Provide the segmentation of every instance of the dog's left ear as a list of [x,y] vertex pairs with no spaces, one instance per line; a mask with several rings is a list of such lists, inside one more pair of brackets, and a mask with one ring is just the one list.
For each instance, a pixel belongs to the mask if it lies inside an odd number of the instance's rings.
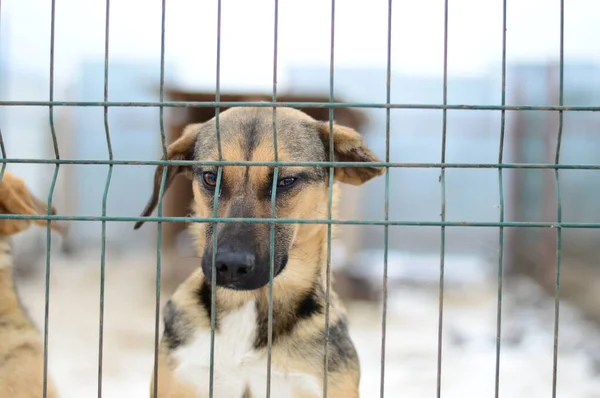
[[[195,142],[202,124],[192,124],[185,127],[180,138],[168,146],[166,160],[193,160]],[[154,180],[153,192],[145,208],[141,214],[143,216],[149,216],[154,210],[158,203],[164,165],[160,165],[156,168]],[[177,175],[182,174],[191,179],[192,172],[192,167],[183,165],[169,165],[168,168],[163,194],[164,195]],[[139,221],[134,225],[134,229],[138,229],[143,225],[144,221]],[[164,155],[160,160],[165,160]]]
[[[333,123],[333,132],[334,156],[335,162],[361,162],[368,163],[380,161],[364,143],[359,133],[353,129],[349,127],[338,125]],[[334,172],[334,176],[339,182],[355,185],[361,185],[375,177],[382,175],[385,171],[385,168],[366,165],[363,167],[335,167]],[[326,150],[329,162],[330,148],[330,123],[328,122],[318,122],[317,128]]]

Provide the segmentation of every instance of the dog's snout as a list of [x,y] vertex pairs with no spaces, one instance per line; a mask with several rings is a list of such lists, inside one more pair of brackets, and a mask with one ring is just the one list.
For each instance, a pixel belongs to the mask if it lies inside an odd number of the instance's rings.
[[252,272],[255,266],[255,255],[247,252],[225,251],[223,252],[218,252],[215,261],[215,266],[219,279],[227,280],[232,282],[236,280],[244,278]]

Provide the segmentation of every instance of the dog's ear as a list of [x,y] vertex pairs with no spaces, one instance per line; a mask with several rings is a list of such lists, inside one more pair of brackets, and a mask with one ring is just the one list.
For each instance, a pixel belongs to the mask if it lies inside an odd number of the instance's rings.
[[[166,160],[193,160],[195,142],[200,129],[201,124],[192,124],[185,127],[180,138],[168,146]],[[153,192],[146,206],[141,215],[146,216],[151,215],[158,203],[164,165],[159,165],[156,169],[154,177],[154,181]],[[183,173],[190,179],[192,175],[192,169],[190,166],[176,165],[169,165],[168,168],[163,194],[166,192],[176,176]],[[134,229],[138,229],[143,225],[144,221],[139,221],[135,224]],[[164,155],[160,160],[165,160]]]
[[[22,179],[7,171],[6,170],[0,183],[0,212],[4,214],[43,215],[48,215],[47,203],[37,198],[31,193]],[[28,229],[32,221],[36,224],[42,226],[46,226],[47,221],[43,220],[21,220],[3,219],[0,222],[0,235],[12,235]],[[51,221],[51,228],[62,234],[66,233],[66,227],[57,223],[56,221]],[[51,214],[56,216],[56,210],[52,206]]]
[[[333,123],[333,132],[334,158],[335,162],[362,162],[366,163],[375,162],[379,162],[379,160],[364,143],[359,133],[353,129],[349,127],[338,125]],[[361,185],[375,177],[382,175],[385,171],[383,167],[370,166],[366,164],[364,167],[334,167],[334,176],[339,182],[355,185]],[[329,162],[330,150],[330,136],[331,134],[329,122],[318,122],[317,128],[326,150]]]

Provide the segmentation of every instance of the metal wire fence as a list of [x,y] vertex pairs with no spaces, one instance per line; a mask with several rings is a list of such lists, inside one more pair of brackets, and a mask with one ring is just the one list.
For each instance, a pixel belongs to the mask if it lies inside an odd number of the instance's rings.
[[[388,18],[387,18],[387,82],[385,103],[334,102],[335,0],[331,1],[330,61],[329,102],[277,102],[278,0],[275,0],[272,102],[220,102],[221,0],[218,0],[217,46],[215,101],[203,102],[164,101],[165,15],[167,11],[166,0],[162,0],[160,102],[122,102],[108,100],[108,82],[109,82],[110,0],[106,0],[105,24],[104,100],[100,102],[54,101],[54,43],[56,0],[52,0],[48,101],[0,101],[0,107],[38,106],[48,107],[48,119],[54,147],[55,159],[8,158],[0,133],[0,145],[3,159],[2,174],[8,163],[42,163],[56,165],[47,200],[49,210],[53,199],[59,168],[65,164],[108,166],[100,216],[60,216],[0,215],[0,219],[42,219],[42,220],[97,221],[102,223],[101,259],[100,318],[99,318],[98,397],[102,397],[105,267],[106,267],[106,222],[156,222],[157,234],[156,242],[155,362],[154,363],[154,389],[156,395],[158,378],[158,344],[160,335],[160,318],[163,222],[192,223],[270,223],[270,283],[269,284],[267,397],[270,398],[275,224],[327,224],[327,301],[329,304],[331,274],[331,228],[333,224],[378,225],[384,228],[382,324],[381,324],[381,397],[384,397],[388,290],[388,250],[389,228],[398,226],[440,226],[439,315],[437,341],[437,397],[441,397],[443,332],[444,327],[444,282],[445,282],[446,229],[455,227],[499,228],[498,242],[500,248],[497,261],[497,328],[496,328],[495,396],[499,396],[500,357],[501,357],[504,228],[550,228],[557,232],[552,396],[555,397],[559,354],[557,353],[560,309],[561,242],[563,228],[599,228],[599,223],[563,222],[561,217],[560,169],[600,170],[600,164],[560,164],[563,112],[587,112],[600,110],[597,106],[563,106],[564,0],[560,1],[559,103],[555,106],[506,106],[506,0],[502,0],[503,39],[501,105],[448,104],[448,0],[444,2],[444,36],[443,102],[440,105],[391,103],[392,0],[388,0]],[[273,144],[275,148],[275,162],[222,161],[219,125],[220,107],[258,106],[272,108],[274,117],[278,107],[329,108],[329,122],[331,131],[335,108],[385,108],[386,118],[385,141],[386,142],[385,161],[375,163],[374,166],[385,167],[385,217],[381,220],[337,220],[332,218],[333,167],[360,167],[362,162],[335,162],[332,151],[328,162],[280,162],[277,156],[277,127],[273,121]],[[167,145],[163,119],[165,108],[214,107],[219,142],[219,162],[113,160],[108,110],[116,107],[157,107],[160,114],[160,133],[163,153],[166,157]],[[137,217],[116,217],[106,215],[107,199],[114,165],[218,165],[217,184],[214,198],[214,217],[163,217],[162,197],[165,190],[167,168],[164,168],[159,193],[157,216]],[[490,168],[498,171],[499,203],[498,222],[446,221],[446,170],[451,168]],[[501,113],[500,135],[497,163],[471,164],[470,163],[446,163],[447,113],[450,110],[468,112],[472,110],[497,111]],[[330,168],[328,219],[286,219],[277,217],[275,204],[278,166],[316,166]],[[390,162],[390,112],[392,109],[433,109],[442,111],[442,148],[439,163]],[[557,111],[559,123],[554,162],[546,164],[504,163],[505,115],[507,111]],[[223,166],[274,166],[270,218],[221,218],[218,216],[219,197]],[[556,184],[557,210],[556,222],[505,221],[504,169],[553,169]],[[406,221],[389,219],[390,179],[389,168],[440,168],[440,221]],[[53,113],[56,107],[103,107],[108,160],[77,160],[60,157]],[[44,398],[48,372],[48,336],[52,328],[49,322],[50,249],[52,239],[48,223],[45,286],[45,316],[44,317]],[[213,397],[216,289],[212,288],[210,396]],[[324,382],[322,387],[324,397],[328,390],[329,305],[325,309]],[[213,270],[214,270],[217,240],[213,239]],[[212,272],[212,287],[216,285],[216,272]],[[333,147],[333,135],[330,135],[330,147]]]

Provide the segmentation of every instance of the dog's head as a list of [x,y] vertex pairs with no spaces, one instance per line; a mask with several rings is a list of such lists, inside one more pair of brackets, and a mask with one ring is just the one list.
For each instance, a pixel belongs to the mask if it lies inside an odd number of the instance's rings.
[[[203,223],[201,236],[202,268],[206,277],[210,279],[212,274],[213,239],[218,239],[215,265],[217,285],[237,290],[251,290],[261,288],[269,282],[270,268],[270,223],[235,223]],[[376,157],[365,145],[359,134],[353,129],[335,124],[330,132],[330,123],[317,121],[300,111],[289,108],[278,108],[276,114],[278,161],[283,162],[321,162],[330,160],[330,151],[333,150],[336,162],[378,162]],[[232,108],[219,115],[222,161],[245,161],[270,162],[275,160],[273,136],[273,111],[269,108]],[[218,203],[218,217],[241,218],[270,218],[274,166],[223,166]],[[329,175],[329,167],[281,166],[278,168],[275,211],[277,218],[310,219],[327,219]],[[205,123],[188,125],[180,138],[168,147],[167,158],[171,160],[219,161],[215,118]],[[213,217],[214,201],[219,169],[214,166],[169,166],[166,178],[165,191],[178,173],[183,173],[192,179],[195,212],[197,217]],[[305,224],[275,224],[275,236],[274,271],[277,277],[286,267],[291,249],[311,228]],[[344,183],[360,185],[383,173],[384,169],[366,164],[360,167],[335,167],[334,180]],[[163,166],[158,166],[155,175],[154,192],[142,215],[151,215],[158,201]],[[330,148],[330,135],[333,134],[333,148]],[[134,228],[139,228],[143,222],[138,222]],[[299,234],[301,227],[305,232]]]
[[[0,214],[44,215],[48,215],[47,204],[33,195],[29,190],[23,180],[6,170],[0,183]],[[29,228],[32,222],[41,226],[46,226],[47,221],[41,220],[9,219],[0,219],[0,235],[4,236],[16,234]],[[56,231],[64,235],[66,232],[66,227],[53,221],[51,223],[51,229]],[[56,211],[53,206],[50,214],[55,215]]]

